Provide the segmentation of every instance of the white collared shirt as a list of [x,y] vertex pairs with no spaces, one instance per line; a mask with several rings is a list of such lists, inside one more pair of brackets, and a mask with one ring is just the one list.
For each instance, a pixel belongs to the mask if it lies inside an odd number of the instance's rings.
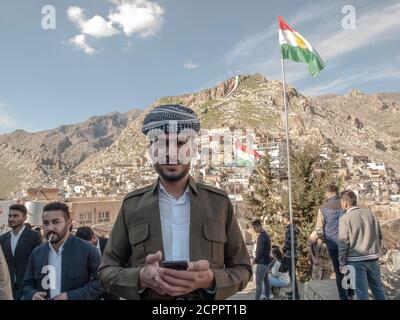
[[190,260],[189,247],[190,214],[190,205],[189,186],[185,191],[181,197],[178,200],[167,192],[160,182],[159,204],[164,251],[163,255],[165,260]]
[[56,252],[50,242],[49,245],[49,253],[48,264],[54,267],[55,271],[55,285],[51,285],[50,288],[50,297],[52,298],[60,294],[61,292],[62,267],[62,259],[63,247],[65,243],[66,239],[59,249],[58,252]]
[[101,256],[102,256],[100,244],[100,239],[101,238],[97,237],[97,243],[96,247],[100,255]]
[[25,228],[25,225],[23,225],[23,226],[19,232],[15,236],[12,230],[11,231],[11,250],[14,257],[15,254],[15,250],[18,243],[20,237]]

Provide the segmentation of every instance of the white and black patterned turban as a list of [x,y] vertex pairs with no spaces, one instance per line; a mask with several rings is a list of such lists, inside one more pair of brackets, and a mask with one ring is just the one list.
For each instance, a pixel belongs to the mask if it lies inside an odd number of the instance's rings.
[[151,130],[158,129],[162,131],[167,134],[172,132],[179,134],[182,130],[186,129],[190,129],[198,132],[200,129],[200,123],[194,111],[184,106],[180,105],[160,105],[162,106],[155,107],[150,113],[145,116],[143,123],[142,132],[146,135]]

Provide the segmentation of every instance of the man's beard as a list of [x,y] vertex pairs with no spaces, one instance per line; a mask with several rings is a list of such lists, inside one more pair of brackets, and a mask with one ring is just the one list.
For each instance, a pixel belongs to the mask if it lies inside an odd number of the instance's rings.
[[190,165],[179,165],[184,170],[179,170],[179,172],[173,172],[169,173],[164,170],[163,165],[162,165],[158,163],[154,165],[154,167],[157,173],[165,180],[171,182],[176,182],[181,180],[188,174],[190,167]]
[[49,241],[51,243],[57,243],[63,239],[68,232],[69,230],[69,228],[67,224],[64,229],[59,233],[55,232],[54,231],[47,234],[46,237]]
[[13,224],[9,222],[8,225],[9,227],[13,229],[16,228],[20,227],[24,225],[24,224],[23,220],[21,223],[17,223],[13,222],[15,223]]

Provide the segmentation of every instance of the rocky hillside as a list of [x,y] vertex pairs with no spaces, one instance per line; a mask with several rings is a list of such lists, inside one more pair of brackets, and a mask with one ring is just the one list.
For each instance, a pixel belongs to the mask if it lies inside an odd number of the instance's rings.
[[92,117],[82,123],[62,126],[52,130],[30,133],[23,130],[18,130],[9,134],[0,135],[0,161],[2,165],[0,169],[0,198],[5,198],[13,191],[25,186],[53,182],[62,176],[73,171],[75,167],[91,155],[111,145],[119,136],[122,130],[142,112],[138,110],[133,110],[126,113],[119,113],[115,112],[102,116]]
[[[290,134],[295,145],[301,145],[307,142],[322,143],[328,139],[338,146],[356,154],[373,156],[377,160],[384,160],[398,170],[400,166],[399,158],[400,154],[400,128],[396,127],[396,122],[400,121],[400,93],[366,95],[354,89],[344,96],[330,95],[318,97],[307,97],[299,93],[295,88],[288,86],[287,91],[290,112],[289,117]],[[122,132],[119,138],[109,147],[85,160],[77,169],[83,173],[94,168],[116,164],[123,165],[132,163],[132,159],[144,157],[146,142],[140,130],[144,116],[156,105],[168,103],[181,103],[193,109],[200,118],[202,128],[218,128],[222,127],[247,128],[252,128],[257,131],[280,136],[284,135],[284,120],[283,93],[281,81],[269,80],[260,75],[241,75],[240,84],[234,92],[228,96],[235,85],[235,79],[230,79],[221,83],[215,87],[196,93],[173,97],[165,97],[156,101],[150,106]]]

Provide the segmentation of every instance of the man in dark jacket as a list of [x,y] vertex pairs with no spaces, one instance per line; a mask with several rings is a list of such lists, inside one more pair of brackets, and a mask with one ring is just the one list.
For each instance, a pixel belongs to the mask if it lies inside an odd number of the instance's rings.
[[267,301],[270,297],[270,292],[269,277],[268,273],[271,262],[271,258],[270,254],[271,250],[271,241],[269,236],[266,231],[262,227],[261,220],[257,219],[252,222],[252,226],[254,231],[259,234],[257,241],[256,255],[252,262],[256,264],[256,275],[255,273],[256,281],[256,287],[255,300],[259,300],[261,296],[263,282],[265,289],[265,294]]
[[[79,238],[88,242],[94,245],[100,254],[101,255],[103,254],[104,250],[105,247],[107,243],[107,239],[106,238],[102,238],[96,235],[95,234],[92,228],[88,226],[82,226],[77,229],[77,230],[75,234],[75,237]],[[119,297],[104,290],[101,296],[102,299],[107,300],[119,300]]]
[[55,202],[46,205],[43,210],[43,225],[45,236],[48,241],[37,248],[33,251],[29,261],[24,280],[24,298],[28,300],[87,300],[98,299],[102,292],[97,273],[97,269],[100,263],[100,256],[96,249],[92,244],[71,235],[69,230],[71,223],[68,207],[65,203]]
[[346,300],[351,299],[354,295],[354,290],[350,289],[347,290],[343,289],[342,284],[343,275],[340,270],[338,247],[339,241],[339,218],[345,213],[341,205],[337,186],[333,184],[329,184],[326,190],[326,201],[320,208],[318,212],[316,228],[317,233],[320,238],[325,240],[328,251],[334,270],[336,277],[336,282],[340,300]]
[[[283,222],[286,226],[285,238],[283,248],[284,258],[288,263],[288,269],[291,281],[292,281],[292,275],[294,271],[295,283],[295,300],[300,300],[297,282],[296,271],[296,266],[298,258],[298,237],[300,232],[296,226],[293,226],[294,240],[294,252],[292,252],[291,239],[291,233],[290,214],[286,212],[282,215]],[[291,258],[293,253],[295,259],[294,270],[292,267]],[[289,292],[288,295],[289,299],[292,299],[293,292]]]
[[25,222],[27,218],[27,208],[21,204],[15,204],[9,207],[9,212],[8,225],[13,229],[0,237],[0,243],[2,247],[4,255],[6,259],[10,276],[14,300],[20,300],[22,296],[23,283],[23,279],[30,255],[33,250],[42,243],[39,233],[25,226]]

